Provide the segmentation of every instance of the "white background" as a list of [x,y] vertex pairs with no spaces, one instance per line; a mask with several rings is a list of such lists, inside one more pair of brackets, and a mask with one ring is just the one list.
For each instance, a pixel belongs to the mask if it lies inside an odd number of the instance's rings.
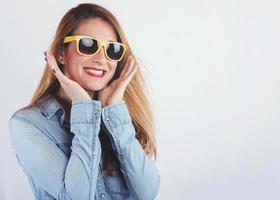
[[[154,103],[157,117],[158,131],[157,135],[159,156],[156,163],[161,175],[161,188],[157,199],[164,200],[176,199],[201,200],[273,200],[280,199],[280,129],[279,125],[280,115],[279,69],[280,37],[280,0],[227,0],[151,1],[107,0],[98,2],[113,12],[120,21],[137,56],[141,58],[148,69],[147,75],[153,89]],[[0,141],[0,200],[34,199],[24,173],[18,165],[14,152],[11,148],[8,129],[8,119],[15,111],[28,103],[37,86],[42,74],[44,65],[43,52],[49,47],[59,21],[66,11],[82,1],[59,1],[55,0],[43,1],[2,1],[0,9],[1,36],[0,40],[1,66]]]

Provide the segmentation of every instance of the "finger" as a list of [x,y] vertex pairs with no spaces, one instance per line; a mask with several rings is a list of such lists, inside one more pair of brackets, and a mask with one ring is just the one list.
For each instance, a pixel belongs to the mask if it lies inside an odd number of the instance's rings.
[[123,67],[122,71],[121,72],[120,77],[122,77],[126,71],[127,69],[127,67],[130,61],[130,56],[127,60],[127,61]]
[[56,77],[57,77],[60,82],[63,81],[62,73],[58,66],[56,61],[54,57],[54,56],[47,52],[45,52],[46,59],[45,59]]
[[138,69],[138,65],[136,64],[134,64],[131,71],[127,76],[127,78],[130,82],[136,73]]
[[133,67],[131,71],[128,75],[128,79],[131,80],[132,80],[132,79],[138,70],[139,66],[139,64],[137,60],[136,59],[135,57],[134,59],[134,63]]
[[44,51],[45,59],[52,70],[53,69],[57,69],[58,67],[56,62],[54,58],[53,60],[53,57],[50,53],[46,51],[45,53]]
[[132,68],[131,69],[132,65],[133,67],[134,61],[133,57],[131,57],[130,62],[129,62],[125,72],[124,72],[123,76],[124,80],[126,77],[130,72]]
[[120,77],[123,77],[124,73],[125,74],[130,63],[132,58],[132,55],[130,55],[125,65],[122,70]]
[[55,75],[61,83],[62,82],[68,83],[71,80],[63,74],[58,66],[54,56],[48,52],[45,53],[46,56],[46,60],[48,64],[51,68]]
[[126,71],[124,75],[123,76],[124,79],[126,79],[129,74],[130,74],[133,69],[133,67],[135,63],[135,59],[133,58],[132,57],[130,64],[129,62],[129,66],[128,66]]

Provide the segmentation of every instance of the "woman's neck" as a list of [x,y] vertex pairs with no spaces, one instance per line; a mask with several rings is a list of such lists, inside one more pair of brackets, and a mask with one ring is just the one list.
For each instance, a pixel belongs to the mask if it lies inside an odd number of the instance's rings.
[[[65,104],[69,104],[67,105],[71,107],[72,101],[68,96],[62,87],[60,87],[56,95],[56,97],[57,97]],[[90,95],[91,99],[93,99],[95,92],[93,91],[88,91],[86,92]]]

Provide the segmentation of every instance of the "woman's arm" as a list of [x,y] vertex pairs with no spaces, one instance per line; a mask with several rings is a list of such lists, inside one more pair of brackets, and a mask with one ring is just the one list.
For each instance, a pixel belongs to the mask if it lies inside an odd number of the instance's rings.
[[63,200],[69,200],[94,199],[99,164],[101,155],[101,149],[100,142],[98,138],[98,134],[100,129],[101,115],[101,102],[93,100],[74,100],[72,103],[70,124],[71,122],[71,132],[75,134],[72,143],[72,152],[69,160],[61,150],[57,147],[55,143],[48,139],[40,128],[23,116],[14,115],[9,121],[12,144],[18,158],[20,164],[26,174],[34,179],[36,183],[56,199]]
[[127,184],[135,199],[144,200],[154,200],[159,190],[160,182],[160,177],[158,172],[153,161],[147,156],[142,147],[138,141],[135,137],[135,130],[127,108],[124,101],[102,108],[102,119],[107,130],[111,136],[112,145],[120,161],[122,171]]

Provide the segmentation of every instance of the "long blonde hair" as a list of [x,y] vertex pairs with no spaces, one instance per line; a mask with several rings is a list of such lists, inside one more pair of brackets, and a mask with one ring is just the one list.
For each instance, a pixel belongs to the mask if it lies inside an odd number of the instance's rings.
[[[156,159],[156,153],[155,124],[150,95],[144,76],[143,70],[139,66],[138,70],[129,84],[125,92],[123,100],[124,100],[128,108],[136,133],[136,137],[146,154]],[[124,32],[116,18],[106,9],[96,4],[84,3],[77,6],[71,9],[64,15],[59,24],[53,41],[49,50],[51,54],[53,54],[57,61],[61,52],[65,47],[62,42],[64,37],[72,34],[77,27],[78,27],[82,20],[94,18],[100,18],[112,25],[117,35],[118,41],[123,43],[129,48],[122,60],[118,62],[115,74],[111,81],[115,80],[119,75],[123,67],[132,51],[125,36]],[[49,94],[56,95],[60,86],[59,82],[53,74],[48,66],[46,65],[40,82],[28,106],[26,107],[30,107],[38,105],[41,99]],[[119,166],[119,162],[117,166],[113,158],[111,154],[104,162],[108,173],[111,174],[111,172]],[[103,140],[103,146],[108,146],[109,140]],[[59,68],[63,71],[64,66],[58,62]],[[107,151],[107,155],[112,153],[112,148],[111,151]]]

